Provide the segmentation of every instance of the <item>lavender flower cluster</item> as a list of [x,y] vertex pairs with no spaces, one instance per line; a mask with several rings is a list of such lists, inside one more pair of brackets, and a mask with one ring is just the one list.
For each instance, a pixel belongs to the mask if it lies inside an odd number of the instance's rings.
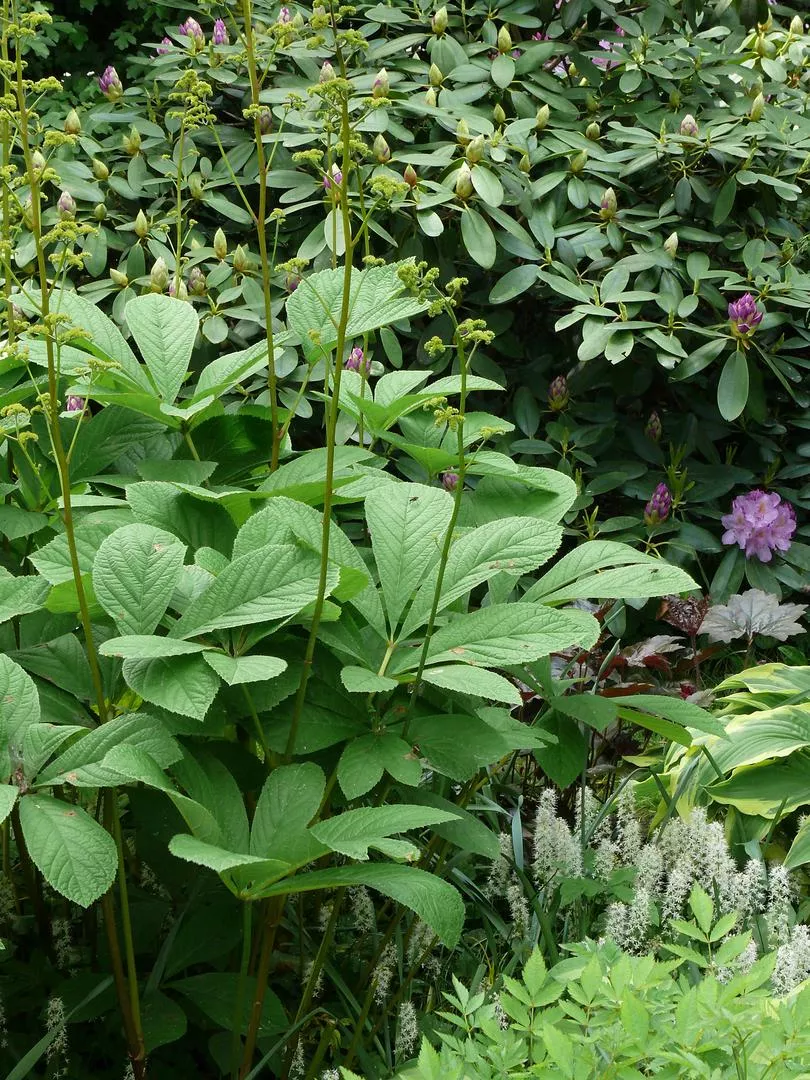
[[792,538],[796,528],[796,516],[792,506],[781,499],[777,493],[754,490],[733,500],[731,513],[722,517],[722,523],[726,531],[722,537],[723,543],[728,545],[737,544],[745,553],[746,557],[756,556],[761,562],[771,562],[773,551],[787,551],[790,547]]

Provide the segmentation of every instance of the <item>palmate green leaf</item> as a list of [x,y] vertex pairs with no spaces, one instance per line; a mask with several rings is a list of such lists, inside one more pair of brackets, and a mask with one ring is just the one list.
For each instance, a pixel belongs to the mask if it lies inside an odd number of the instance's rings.
[[722,737],[725,735],[725,725],[705,710],[691,702],[672,696],[649,694],[634,694],[615,699],[621,707],[654,714],[665,718],[684,727]]
[[192,304],[161,294],[151,293],[131,299],[125,309],[126,321],[140,350],[158,393],[167,405],[174,402],[185,379],[199,326],[199,316]]
[[93,585],[96,599],[115,622],[124,635],[148,635],[152,633],[165,613],[181,575],[186,548],[171,534],[147,524],[132,524],[118,529],[101,543],[93,563]]
[[[562,528],[533,518],[509,517],[477,527],[462,535],[452,545],[443,577],[441,598],[438,610],[440,611],[498,573],[504,572],[518,576],[536,569],[550,558],[558,549],[562,536]],[[438,571],[437,566],[429,574],[419,589],[405,619],[402,630],[403,638],[427,623],[433,603]]]
[[[346,336],[348,340],[361,337],[369,332],[422,312],[429,306],[429,301],[420,299],[406,292],[397,272],[402,263],[393,263],[382,266],[352,271]],[[342,268],[321,271],[305,278],[287,301],[286,308],[288,326],[300,339],[306,356],[321,356],[321,350],[331,350],[337,342],[337,329],[340,319],[343,297],[344,272]],[[314,342],[311,335],[317,335],[318,345]]]
[[416,913],[434,932],[445,945],[451,948],[457,944],[464,918],[464,907],[460,895],[452,885],[434,875],[413,867],[387,863],[371,863],[302,873],[279,882],[263,891],[263,896],[284,895],[308,891],[365,885],[387,896]]
[[[574,645],[589,649],[599,637],[599,623],[588,613],[572,610],[558,611],[541,604],[494,604],[470,613],[453,617],[449,623],[433,634],[428,651],[428,664],[463,663],[500,667],[529,662]],[[409,656],[400,669],[405,670],[418,666],[418,656]]]
[[[483,478],[476,486],[475,498],[463,501],[460,525],[479,525],[512,516],[531,517],[553,523],[559,522],[577,498],[577,488],[572,479],[555,470],[517,464],[515,476],[487,475],[492,469],[485,464],[481,470]],[[468,470],[472,474],[478,474],[479,469],[473,461]]]
[[698,586],[685,571],[670,565],[663,560],[638,552],[626,545],[611,541],[589,541],[576,548],[561,559],[526,592],[522,600],[558,604],[577,599],[645,598],[692,590]]
[[479,770],[500,760],[514,749],[521,748],[521,743],[499,732],[478,717],[461,714],[444,714],[435,716],[415,717],[411,724],[409,735],[435,770],[453,779],[461,782],[471,779]]
[[[283,495],[273,496],[266,506],[250,517],[240,529],[234,541],[233,559],[248,554],[269,543],[292,543],[301,542],[320,555],[322,549],[323,514],[315,508]],[[352,570],[358,574],[357,582],[369,580],[368,570],[359,552],[336,523],[330,522],[329,557],[341,571]],[[370,582],[368,587],[360,589],[348,598],[380,635],[385,637],[385,619],[378,591]]]
[[[208,750],[187,751],[173,769],[174,776],[188,795],[187,803],[192,803],[206,812],[200,816],[193,806],[176,804],[198,838],[233,851],[247,853],[249,849],[249,824],[242,790],[233,775],[215,753]],[[212,819],[217,824],[214,832],[210,828]]]
[[[215,397],[225,393],[238,383],[267,367],[267,341],[263,340],[246,349],[218,357],[204,368],[201,374],[188,405],[210,396]],[[289,339],[290,335],[275,333],[274,338],[275,351],[279,351]]]
[[[73,569],[66,535],[61,534],[28,557],[30,561],[44,578],[53,585],[73,580]],[[95,556],[102,541],[115,531],[119,523],[112,521],[108,523],[102,522],[89,522],[81,524],[75,529],[75,539],[79,566],[82,573],[91,572]]]
[[198,643],[146,634],[136,634],[112,638],[102,643],[99,649],[100,655],[143,660],[200,653],[213,647]]
[[308,762],[276,768],[266,781],[256,807],[250,836],[250,851],[252,855],[277,860],[294,865],[304,865],[329,850],[318,841],[308,826],[319,811],[326,784],[323,772],[316,764]]
[[341,681],[349,693],[372,693],[383,692],[396,689],[399,684],[394,680],[358,666],[346,666],[341,671]]
[[30,857],[51,887],[71,901],[86,908],[106,892],[114,881],[117,869],[117,854],[115,844],[109,833],[81,808],[45,795],[26,795],[20,802],[19,809],[21,826]]
[[422,768],[418,755],[414,753],[412,746],[393,733],[383,732],[363,735],[350,741],[343,750],[337,768],[338,783],[347,799],[353,799],[365,794],[375,786],[386,771],[396,780],[408,786],[415,787],[421,782]]
[[85,734],[59,755],[37,778],[38,784],[73,783],[72,773],[85,766],[101,762],[113,749],[129,745],[149,754],[152,759],[164,768],[176,763],[182,755],[180,748],[159,719],[145,712],[121,714]]
[[433,831],[465,852],[483,855],[489,859],[497,859],[500,849],[497,834],[471,813],[429,790],[423,787],[404,793],[404,797],[410,802],[425,806],[448,811],[456,815],[455,819],[433,825]]
[[369,847],[385,850],[377,843],[382,839],[403,832],[453,820],[456,816],[453,812],[410,805],[392,805],[376,807],[362,807],[345,811],[311,827],[309,831],[318,840],[334,851],[355,859],[367,861]]
[[407,604],[424,578],[438,561],[453,507],[452,497],[442,489],[403,482],[372,493],[366,498],[366,515],[390,628],[395,629]]
[[16,616],[30,613],[41,609],[48,594],[48,586],[46,581],[36,576],[15,576],[0,566],[0,624]]
[[176,713],[202,721],[220,686],[220,679],[200,655],[183,655],[147,660],[126,659],[123,665],[123,675],[127,685],[146,701]]
[[72,327],[87,334],[81,339],[83,346],[90,354],[115,361],[128,381],[143,390],[150,390],[149,378],[115,323],[90,301],[75,291],[61,288],[51,299],[50,311],[63,313],[71,317]]
[[230,851],[186,834],[178,834],[169,841],[169,851],[178,858],[215,871],[236,895],[248,896],[258,888],[277,881],[292,871],[293,866],[286,862]]
[[218,652],[206,652],[204,659],[229,686],[264,681],[275,678],[284,672],[288,666],[286,661],[277,657],[259,654],[239,657],[234,657]]
[[6,820],[13,809],[19,794],[19,788],[14,785],[0,784],[0,823]]
[[4,750],[6,744],[20,748],[27,726],[40,722],[40,705],[36,686],[28,674],[16,663],[4,654],[0,653],[0,736],[0,746]]
[[[59,782],[65,783],[77,788],[93,788],[116,787],[134,783],[142,783],[171,795],[173,791],[171,784],[163,770],[152,755],[137,746],[125,743],[111,748],[99,761],[78,765],[73,769],[59,777]],[[46,786],[39,781],[37,787]],[[179,750],[175,753],[174,758],[179,756]]]
[[428,684],[460,693],[517,706],[521,704],[522,700],[518,688],[501,675],[483,668],[477,668],[467,664],[461,663],[434,666],[425,668],[421,679]]
[[[191,637],[214,630],[286,618],[299,612],[317,598],[321,561],[314,553],[290,544],[268,544],[236,559],[226,567],[201,595],[194,599],[171,631],[171,637]],[[332,566],[327,572],[326,589],[327,595],[338,585],[339,577],[338,570]]]

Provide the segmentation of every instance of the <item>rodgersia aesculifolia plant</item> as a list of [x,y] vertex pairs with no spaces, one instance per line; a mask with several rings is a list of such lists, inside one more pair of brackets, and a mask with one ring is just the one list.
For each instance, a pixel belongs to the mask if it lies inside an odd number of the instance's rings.
[[[213,1076],[316,1075],[336,1064],[389,1068],[413,1051],[421,1015],[434,1009],[441,968],[464,935],[463,883],[502,850],[476,801],[530,753],[558,745],[550,723],[522,711],[527,686],[564,711],[572,683],[551,678],[550,655],[591,649],[604,628],[582,601],[642,601],[695,588],[686,571],[611,538],[575,543],[587,500],[579,441],[565,427],[577,406],[575,378],[546,377],[550,445],[562,447],[557,469],[513,447],[512,405],[501,407],[516,331],[499,304],[536,287],[582,305],[595,296],[636,317],[630,292],[680,294],[690,234],[645,262],[624,179],[610,177],[603,126],[577,74],[580,45],[561,76],[550,66],[571,26],[555,14],[521,43],[473,15],[440,9],[430,18],[395,4],[390,25],[365,9],[241,4],[187,13],[145,59],[140,79],[116,62],[101,69],[94,104],[62,111],[57,80],[29,80],[26,59],[48,17],[17,0],[2,2],[2,272],[0,718],[4,965],[24,989],[3,996],[9,1065],[118,1076],[124,1047],[134,1077],[205,1067]],[[536,854],[532,893],[507,875],[507,908],[528,936],[540,920],[547,949],[556,948]],[[772,328],[743,311],[721,330],[706,318],[709,365],[729,343],[749,360]],[[643,322],[637,348],[675,357],[682,296]],[[673,116],[667,153],[686,161],[697,199],[708,184],[696,143],[708,120],[676,135]],[[688,485],[650,501],[650,551]],[[635,244],[633,270],[607,281],[596,253]],[[670,722],[685,746],[709,719],[695,706]],[[692,292],[718,304],[712,273],[700,261]],[[85,1047],[72,1029],[92,1014],[100,1038]],[[44,1044],[33,1002],[43,987],[50,1003]],[[624,833],[606,880],[632,861]],[[503,280],[486,312],[485,274],[496,267]],[[624,707],[648,726],[662,701]],[[598,73],[626,64],[627,33]],[[574,858],[564,876],[604,880]],[[486,74],[480,94],[462,67]],[[611,360],[631,343],[604,341]],[[540,174],[559,158],[556,183]]]

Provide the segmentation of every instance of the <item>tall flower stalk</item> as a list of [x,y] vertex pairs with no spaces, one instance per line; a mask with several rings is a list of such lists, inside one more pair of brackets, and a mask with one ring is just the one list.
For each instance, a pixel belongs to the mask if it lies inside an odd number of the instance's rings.
[[[34,242],[39,290],[39,310],[46,352],[48,394],[45,402],[49,435],[58,475],[62,506],[62,518],[85,643],[85,649],[93,685],[99,722],[104,724],[109,718],[99,659],[94,640],[88,602],[78,556],[72,504],[69,462],[59,422],[58,361],[56,345],[57,321],[50,305],[54,283],[49,280],[46,247],[42,226],[40,170],[34,165],[31,138],[31,114],[27,101],[27,84],[23,75],[24,65],[18,42],[14,51],[14,77],[11,89],[15,99],[17,131],[31,197],[31,231]],[[126,966],[122,958],[111,890],[104,895],[102,905],[114,977],[135,1079],[142,1080],[146,1075],[146,1062],[125,871],[123,846],[116,790],[110,788],[105,796],[105,825],[112,834],[117,847],[119,868],[118,874]],[[13,0],[11,16],[16,23],[21,18]],[[7,183],[4,187],[4,197],[8,197]]]
[[254,135],[257,151],[259,193],[257,211],[253,214],[260,257],[266,335],[268,355],[268,392],[271,418],[272,438],[270,465],[271,473],[278,468],[281,441],[272,319],[271,267],[267,244],[266,231],[268,195],[267,173],[269,168],[263,140],[260,99],[260,88],[253,25],[252,0],[242,0],[242,10],[251,102],[250,112],[254,125]]

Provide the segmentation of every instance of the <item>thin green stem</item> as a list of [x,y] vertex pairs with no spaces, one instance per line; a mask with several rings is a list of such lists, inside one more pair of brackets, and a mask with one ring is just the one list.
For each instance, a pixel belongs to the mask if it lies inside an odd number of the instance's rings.
[[460,375],[460,395],[459,412],[456,418],[457,450],[458,459],[457,478],[451,515],[445,535],[438,565],[436,583],[428,621],[413,685],[408,715],[403,728],[402,738],[406,739],[412,716],[413,706],[418,696],[441,598],[445,572],[461,508],[466,470],[466,464],[464,444],[464,422],[467,392],[467,358],[463,343],[456,328],[456,341],[458,352]]
[[243,901],[243,921],[241,957],[234,1015],[232,1023],[232,1074],[233,1080],[238,1080],[241,1055],[241,1032],[244,1015],[244,1006],[247,989],[247,980],[251,949],[252,923],[252,903]]
[[[101,672],[77,550],[71,496],[69,467],[59,422],[57,369],[52,328],[50,324],[50,295],[46,255],[43,243],[39,176],[33,165],[29,128],[29,113],[26,99],[21,55],[18,47],[15,51],[16,96],[19,120],[19,136],[31,192],[32,227],[40,287],[40,312],[44,330],[48,376],[48,426],[58,473],[63,506],[63,520],[85,642],[85,649],[95,693],[99,720],[102,724],[109,719]],[[130,999],[122,969],[114,974],[130,1055],[136,1080],[142,1080],[146,1075],[144,1043],[138,1002]],[[102,902],[113,965],[120,965],[120,950],[111,898],[109,891]],[[128,955],[133,955],[126,883],[119,882],[121,889],[122,917],[124,922]],[[120,868],[124,866],[120,834],[113,828]],[[137,998],[137,981],[134,977],[134,959],[131,967],[132,985]]]
[[264,924],[261,950],[256,975],[256,988],[252,1005],[242,1060],[242,1065],[239,1075],[242,1080],[250,1071],[255,1050],[269,977],[276,935],[284,907],[285,897],[272,897],[268,904],[268,914]]
[[175,260],[175,296],[180,297],[181,269],[181,261],[183,242],[183,219],[182,196],[183,164],[185,133],[185,123],[181,121],[178,143],[178,153],[176,187],[176,219]]
[[[258,111],[254,117],[254,136],[257,148],[259,193],[258,211],[254,216],[260,256],[268,357],[268,392],[271,416],[272,440],[270,470],[275,471],[278,466],[280,448],[276,369],[275,364],[271,293],[271,268],[268,256],[266,232],[268,189],[267,179],[268,167]],[[260,87],[257,67],[252,20],[252,0],[242,0],[246,52],[251,94],[251,106],[257,111],[260,104]]]
[[325,472],[321,558],[318,591],[305,653],[303,669],[296,696],[284,758],[289,759],[294,751],[313,662],[319,628],[324,608],[329,562],[330,533],[334,475],[336,432],[339,410],[340,389],[350,304],[353,247],[351,236],[347,187],[350,167],[350,129],[348,100],[344,94],[341,106],[343,155],[342,182],[340,186],[340,200],[346,243],[341,309],[337,329],[334,374],[326,427],[326,468]]

